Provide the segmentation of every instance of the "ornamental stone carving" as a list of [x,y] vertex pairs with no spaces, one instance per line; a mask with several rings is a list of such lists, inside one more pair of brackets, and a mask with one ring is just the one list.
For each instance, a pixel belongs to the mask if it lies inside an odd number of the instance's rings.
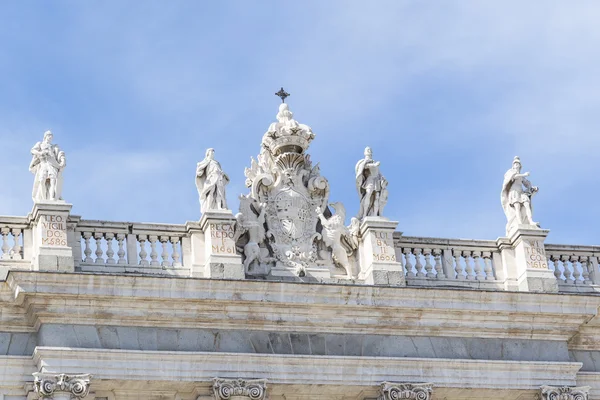
[[588,400],[588,396],[590,388],[589,386],[577,387],[567,387],[541,386],[540,399],[543,400]]
[[[313,165],[306,151],[315,136],[310,127],[296,122],[287,103],[281,103],[276,117],[277,122],[272,123],[263,136],[261,150],[256,160],[252,159],[250,167],[245,169],[246,183],[251,192],[241,201],[238,222],[240,229],[238,248],[243,248],[244,263],[250,271],[254,268],[264,275],[276,269],[284,274],[288,271],[299,276],[304,276],[309,268],[329,272],[329,266],[333,267],[331,250],[321,251],[328,246],[324,245],[317,209],[324,211],[327,207],[329,194],[329,183],[320,173],[319,165]],[[252,207],[247,207],[244,203],[249,203]],[[327,208],[326,214],[331,214]]]
[[380,395],[377,400],[398,400],[402,399],[423,400],[430,400],[432,395],[433,388],[433,384],[429,383],[420,383],[416,384],[406,383],[399,383],[383,382],[380,387]]
[[535,228],[539,228],[539,224],[533,221],[531,199],[538,191],[538,187],[532,186],[531,182],[527,179],[529,172],[521,173],[521,163],[520,159],[517,155],[513,161],[512,168],[505,173],[504,178],[501,195],[501,203],[507,219],[506,232],[507,237],[511,231],[517,228],[521,225],[526,225],[528,229]]
[[31,150],[32,158],[29,169],[34,175],[34,181],[32,193],[32,198],[34,202],[50,202],[62,200],[62,192],[63,180],[62,173],[66,165],[66,159],[64,151],[61,151],[58,145],[52,144],[53,135],[51,131],[46,131],[42,141],[35,144]]
[[41,373],[33,373],[34,379],[34,391],[40,399],[52,398],[56,397],[57,392],[64,392],[71,399],[81,399],[87,396],[89,392],[90,386],[91,375],[89,374],[74,375]]
[[320,207],[316,208],[317,213],[322,225],[322,234],[324,243],[332,252],[333,260],[340,266],[345,269],[348,278],[353,278],[354,274],[348,257],[358,246],[357,232],[355,228],[356,222],[350,227],[354,229],[352,233],[349,228],[344,225],[344,221],[346,212],[344,206],[338,202],[329,204],[336,212],[329,218],[325,217]]
[[360,200],[360,207],[358,216],[359,220],[369,216],[374,216],[378,217],[383,215],[383,210],[387,202],[388,196],[387,181],[380,172],[380,162],[373,160],[371,147],[366,147],[364,153],[365,158],[357,162],[355,169],[356,185]]
[[227,206],[225,190],[225,186],[229,183],[229,179],[228,175],[224,173],[219,162],[214,159],[214,149],[210,148],[206,150],[205,159],[197,164],[196,175],[196,186],[198,191],[202,214],[210,210],[226,210]]
[[266,399],[266,379],[260,379],[249,380],[243,379],[233,379],[213,378],[213,389],[216,400],[262,400]]

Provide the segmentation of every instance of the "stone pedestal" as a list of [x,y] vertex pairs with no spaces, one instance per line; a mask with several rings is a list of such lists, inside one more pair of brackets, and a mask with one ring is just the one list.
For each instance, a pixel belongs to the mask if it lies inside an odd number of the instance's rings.
[[237,253],[234,240],[235,218],[230,210],[212,210],[204,213],[200,220],[200,227],[204,235],[204,256],[205,260],[204,277],[209,278],[245,279],[245,273],[241,257]]
[[544,230],[526,225],[522,225],[511,231],[509,238],[502,238],[498,240],[499,245],[507,279],[504,287],[508,290],[535,292],[558,292],[558,283],[553,273],[549,268],[546,253],[544,247],[544,241],[550,230]]
[[32,264],[33,270],[74,272],[74,265],[73,250],[69,245],[67,223],[72,204],[57,201],[53,202],[35,203],[32,211],[29,217],[32,222]]
[[365,280],[365,284],[402,286],[406,285],[403,266],[396,258],[393,241],[393,234],[399,222],[380,217],[365,217],[361,223],[359,233],[359,242],[358,257],[360,265],[359,279]]

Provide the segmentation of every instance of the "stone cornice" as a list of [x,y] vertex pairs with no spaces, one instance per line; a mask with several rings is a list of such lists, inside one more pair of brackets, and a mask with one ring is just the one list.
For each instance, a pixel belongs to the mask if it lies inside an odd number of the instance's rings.
[[214,328],[336,333],[358,333],[503,338],[514,338],[567,340],[577,333],[580,326],[596,315],[600,300],[599,296],[563,295],[426,288],[392,288],[354,285],[312,284],[293,284],[280,282],[211,280],[205,279],[54,273],[10,272],[7,282],[1,284],[0,321],[7,330],[38,326],[44,323],[88,324],[133,326]]
[[222,374],[224,365],[230,366],[229,373],[241,378],[264,378],[274,385],[339,385],[361,387],[378,387],[383,381],[393,381],[401,375],[406,382],[432,382],[436,387],[539,390],[547,381],[562,386],[574,386],[581,363],[531,362],[380,357],[355,357],[280,355],[228,353],[137,351],[56,348],[37,347],[33,358],[35,367],[49,373],[59,370],[87,371],[95,376],[95,390],[102,390],[103,382],[114,380],[139,382],[149,385],[155,382],[164,390],[174,387],[181,391],[191,391],[201,382],[212,383],[214,377]]

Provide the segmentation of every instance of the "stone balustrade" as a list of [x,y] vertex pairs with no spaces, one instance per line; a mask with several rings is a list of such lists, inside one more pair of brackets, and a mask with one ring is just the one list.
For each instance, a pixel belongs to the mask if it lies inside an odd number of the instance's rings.
[[184,263],[185,256],[183,250],[189,240],[184,225],[131,223],[123,222],[80,220],[75,227],[76,237],[80,239],[75,245],[79,248],[74,255],[76,260],[75,268],[83,272],[112,272],[121,273],[134,272],[184,276],[189,274],[190,269]]
[[5,276],[9,269],[30,269],[31,261],[31,233],[30,224],[27,217],[18,217],[0,216],[0,233],[1,237],[0,252],[0,279]]
[[502,268],[497,268],[497,264],[501,264],[500,251],[495,241],[483,241],[435,238],[425,238],[397,236],[394,242],[397,256],[404,266],[408,285],[429,286],[427,285],[499,288],[499,284],[503,279]]
[[598,271],[598,259],[600,256],[600,246],[574,246],[556,245],[548,244],[545,247],[548,258],[548,266],[553,272],[559,284],[560,290],[565,292],[582,291],[594,291],[596,286],[600,284],[600,275]]
[[[68,222],[69,227],[68,244],[73,250],[74,271],[97,273],[130,273],[202,277],[212,277],[203,272],[204,254],[204,234],[193,221],[183,224],[161,224],[90,220],[86,220],[70,215]],[[395,258],[402,265],[407,286],[436,286],[498,290],[515,290],[505,284],[511,279],[511,271],[502,254],[504,241],[453,239],[404,236],[397,232],[393,236]],[[587,292],[600,290],[600,275],[599,269],[600,246],[585,246],[544,244],[547,267],[553,273],[561,292]],[[5,277],[10,269],[37,269],[32,262],[33,247],[32,234],[35,222],[31,216],[26,217],[0,216],[0,277]],[[322,280],[326,282],[349,281],[333,278]],[[364,284],[359,278],[351,283]],[[275,276],[266,279],[282,279]]]

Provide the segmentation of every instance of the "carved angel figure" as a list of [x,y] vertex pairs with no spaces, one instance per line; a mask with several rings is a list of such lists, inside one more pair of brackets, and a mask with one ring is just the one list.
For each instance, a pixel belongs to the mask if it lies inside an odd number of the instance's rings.
[[361,219],[368,216],[381,216],[384,207],[387,202],[387,181],[379,171],[380,163],[373,160],[372,155],[372,151],[370,147],[366,147],[364,154],[365,158],[359,161],[356,165],[355,169],[356,181],[356,185],[360,198],[360,208],[358,216]]
[[32,198],[34,202],[62,200],[62,184],[63,182],[62,173],[66,165],[65,151],[61,151],[58,146],[52,143],[53,135],[51,131],[45,131],[42,142],[37,142],[31,150],[32,156],[32,160],[28,169],[35,175],[32,193]]
[[345,213],[345,208],[341,203],[337,202],[329,204],[334,209],[335,213],[328,219],[324,216],[323,211],[319,206],[316,210],[323,227],[322,235],[325,245],[331,248],[334,261],[344,268],[349,279],[353,278],[352,268],[348,258],[348,249],[350,253],[357,247],[354,246],[355,240],[349,229],[344,225]]
[[209,210],[222,210],[227,209],[225,187],[229,182],[229,177],[223,171],[219,162],[214,159],[214,149],[210,148],[206,150],[205,159],[198,163],[196,173],[196,186],[198,191],[201,208],[201,212],[203,213]]
[[240,211],[236,216],[237,222],[234,235],[235,243],[243,234],[248,233],[248,243],[243,247],[245,258],[243,264],[247,273],[253,263],[261,263],[269,261],[262,257],[260,245],[265,241],[265,218],[266,204],[257,202],[249,196],[240,195]]
[[501,203],[507,218],[507,223],[506,230],[507,236],[511,229],[520,224],[526,224],[536,226],[540,225],[533,221],[531,199],[538,190],[538,187],[532,186],[530,181],[526,179],[529,175],[529,172],[521,174],[521,161],[517,155],[513,161],[512,168],[505,172],[501,195]]

